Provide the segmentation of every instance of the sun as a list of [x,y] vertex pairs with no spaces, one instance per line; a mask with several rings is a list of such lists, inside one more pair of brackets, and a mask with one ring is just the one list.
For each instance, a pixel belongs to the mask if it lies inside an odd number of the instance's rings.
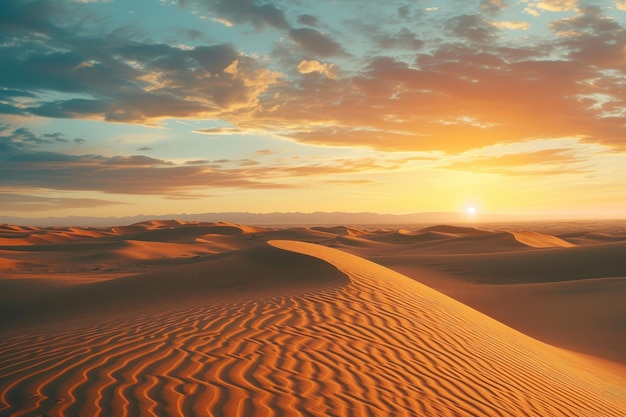
[[476,214],[477,211],[475,207],[473,206],[468,206],[466,209],[466,213],[470,215],[472,215]]

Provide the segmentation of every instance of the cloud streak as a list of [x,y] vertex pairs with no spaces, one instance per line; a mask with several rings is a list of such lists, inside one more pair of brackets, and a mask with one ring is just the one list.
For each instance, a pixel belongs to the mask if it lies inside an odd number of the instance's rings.
[[[9,130],[9,134],[1,137],[0,146],[4,146],[0,155],[0,197],[6,196],[13,207],[41,202],[42,208],[65,204],[69,207],[99,203],[116,204],[110,200],[86,199],[62,199],[56,200],[43,196],[31,199],[16,197],[22,189],[36,190],[85,191],[112,194],[143,195],[161,195],[173,198],[194,198],[205,195],[199,192],[214,189],[244,189],[275,190],[308,187],[308,178],[317,178],[352,175],[367,172],[386,171],[400,168],[407,162],[396,158],[377,159],[371,158],[326,158],[322,161],[289,161],[273,158],[273,162],[261,162],[253,158],[208,160],[200,159],[177,162],[141,155],[106,156],[90,154],[79,155],[38,150],[43,141],[26,129]],[[259,150],[255,156],[270,156],[274,153],[267,150]],[[58,138],[60,134],[46,134],[42,137]]]
[[9,211],[32,213],[31,212],[45,212],[53,210],[80,209],[96,208],[117,205],[123,205],[127,203],[109,200],[88,198],[54,197],[47,197],[9,193],[0,193],[0,202],[4,210]]
[[[584,160],[578,156],[570,149],[547,149],[538,151],[499,155],[497,156],[485,156],[469,160],[462,160],[443,167],[449,169],[465,171],[474,173],[479,172],[493,173],[507,175],[528,175],[532,176],[543,175],[571,175],[572,171],[579,172],[584,172],[589,168],[580,165]],[[567,170],[562,169],[565,166],[569,166]]]

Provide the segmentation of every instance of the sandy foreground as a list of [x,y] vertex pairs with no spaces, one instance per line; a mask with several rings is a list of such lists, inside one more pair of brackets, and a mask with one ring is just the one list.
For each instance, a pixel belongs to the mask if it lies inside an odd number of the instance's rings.
[[419,229],[362,229],[347,227],[262,228],[223,223],[185,223],[173,220],[147,222],[112,228],[42,228],[0,225],[0,416],[567,416],[618,417],[626,413],[626,232],[569,231],[491,230],[467,227],[437,226]]

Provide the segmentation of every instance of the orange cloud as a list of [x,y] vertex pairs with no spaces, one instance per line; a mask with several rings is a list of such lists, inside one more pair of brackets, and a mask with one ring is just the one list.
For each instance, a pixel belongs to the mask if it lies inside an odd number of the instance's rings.
[[[233,123],[246,126],[273,127],[279,130],[281,136],[312,144],[364,146],[388,150],[441,150],[456,152],[500,142],[514,142],[528,138],[580,136],[617,146],[624,146],[626,115],[617,113],[617,108],[626,106],[625,96],[618,93],[624,89],[618,78],[603,77],[590,83],[583,81],[598,76],[597,70],[579,61],[516,59],[517,51],[480,52],[461,46],[451,46],[418,57],[414,66],[388,58],[374,59],[365,72],[349,78],[309,80],[297,86],[280,85],[275,89],[281,93],[274,98],[268,98],[252,113],[239,113]],[[612,97],[601,109],[595,108],[581,98],[599,92]],[[600,56],[588,54],[586,41],[581,39],[577,54],[589,60],[600,60]],[[610,108],[615,110],[612,117],[604,117]]]
[[337,79],[338,77],[339,68],[334,64],[321,63],[316,60],[306,61],[308,60],[302,60],[297,67],[298,72],[302,74],[308,74],[313,72],[317,72],[324,75],[329,78],[333,79]]
[[214,128],[197,129],[192,132],[196,133],[208,135],[230,135],[234,134],[243,133],[243,129],[238,128],[220,127],[212,127]]
[[575,10],[579,4],[579,0],[545,0],[537,2],[536,7],[539,9],[556,12],[561,11]]
[[[576,169],[572,164],[576,164],[584,161],[570,149],[548,149],[534,152],[526,152],[493,156],[486,156],[480,157],[470,160],[464,160],[455,162],[443,167],[449,169],[473,172],[483,172],[496,173],[508,175],[526,175],[569,174],[573,171],[583,171],[586,169],[580,167]],[[567,170],[562,168],[566,165],[568,166]]]
[[554,45],[562,53],[560,58],[549,57],[553,47],[486,47],[495,28],[476,17],[452,21],[449,29],[460,37],[475,42],[485,42],[482,47],[470,47],[460,43],[443,44],[429,53],[418,54],[413,62],[390,57],[374,57],[363,71],[335,79],[307,79],[295,84],[278,84],[270,90],[276,94],[267,98],[251,113],[239,112],[231,122],[246,126],[262,126],[279,130],[280,136],[311,144],[361,146],[387,150],[440,150],[458,152],[495,143],[510,143],[533,138],[562,137],[584,137],[588,140],[624,148],[626,131],[626,88],[621,75],[626,68],[623,50],[623,41],[626,31],[619,23],[605,17],[597,7],[579,8],[577,16],[554,21],[551,26],[556,31],[578,31],[580,36],[560,39]]
[[[161,195],[179,198],[193,198],[199,190],[222,188],[259,189],[281,189],[308,186],[308,177],[325,177],[329,180],[338,175],[345,179],[346,175],[368,172],[395,170],[405,165],[407,161],[393,157],[369,158],[308,158],[302,161],[268,161],[264,163],[248,158],[233,160],[191,160],[181,164],[140,155],[107,157],[95,155],[72,155],[50,152],[37,152],[26,150],[14,150],[0,158],[0,195],[12,195],[21,189],[81,191],[95,191],[112,194]],[[55,201],[43,198],[40,203],[45,206],[57,205],[96,206],[99,200],[92,199]],[[22,197],[12,200],[14,204],[28,204],[28,200]],[[259,155],[269,155],[264,151],[258,151]]]
[[530,24],[528,22],[518,21],[490,21],[489,24],[500,29],[521,30],[527,30],[530,28]]

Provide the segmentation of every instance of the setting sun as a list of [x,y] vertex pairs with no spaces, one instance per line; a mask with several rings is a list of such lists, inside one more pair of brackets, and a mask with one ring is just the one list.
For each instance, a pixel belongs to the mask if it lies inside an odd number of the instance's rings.
[[477,211],[475,207],[473,206],[468,206],[466,209],[466,213],[470,215],[472,215],[476,214]]

